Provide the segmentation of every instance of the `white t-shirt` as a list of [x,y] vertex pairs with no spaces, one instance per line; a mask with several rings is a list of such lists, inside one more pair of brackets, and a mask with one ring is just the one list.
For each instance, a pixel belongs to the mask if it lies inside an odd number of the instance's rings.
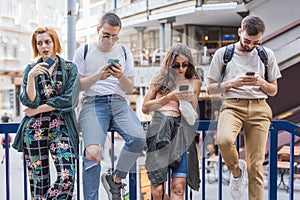
[[[109,52],[102,52],[92,43],[88,43],[88,51],[84,60],[84,46],[78,48],[75,52],[73,62],[77,65],[78,69],[80,75],[84,77],[88,77],[92,75],[97,72],[100,68],[105,66],[108,62],[109,59],[118,59],[120,64],[122,65],[122,71],[126,77],[134,77],[134,68],[133,57],[131,52],[125,48],[127,58],[125,62],[125,55],[121,45],[116,43],[113,48],[113,51]],[[117,94],[125,97],[125,92],[121,89],[120,84],[117,78],[111,76],[106,79],[98,81],[87,90],[82,93],[83,97],[88,96],[94,96],[98,95],[100,96],[113,94]]]
[[[235,46],[234,54],[230,62],[228,62],[225,73],[224,81],[230,80],[234,78],[240,74],[244,74],[247,72],[254,72],[264,78],[265,71],[265,67],[257,53],[256,49],[250,52],[245,52],[238,50]],[[267,95],[261,90],[259,86],[244,86],[237,88],[230,88],[229,90],[222,94],[222,97],[226,99],[232,98],[253,99],[263,98],[267,98]],[[223,68],[223,57],[226,47],[222,47],[216,51],[211,63],[209,69],[207,77],[217,82],[220,80],[222,68]],[[276,61],[276,59],[272,50],[268,48],[264,47],[268,55],[268,68],[267,66],[268,74],[268,81],[271,81],[280,78],[281,76],[280,70]],[[234,45],[237,46],[237,44]]]

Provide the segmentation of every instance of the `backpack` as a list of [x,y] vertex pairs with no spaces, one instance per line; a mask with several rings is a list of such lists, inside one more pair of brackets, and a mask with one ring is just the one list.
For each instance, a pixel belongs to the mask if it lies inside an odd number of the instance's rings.
[[[84,60],[85,60],[88,50],[88,44],[85,44],[84,47]],[[127,60],[127,56],[125,47],[122,45],[121,46],[122,48],[124,53],[125,61]]]
[[[235,45],[233,44],[229,44],[231,45],[226,46],[226,49],[223,56],[223,67],[221,72],[221,76],[219,81],[218,83],[218,87],[220,87],[220,85],[224,78],[226,69],[228,63],[232,58],[234,53]],[[256,49],[260,58],[263,63],[265,67],[265,72],[264,77],[265,75],[265,80],[268,81],[268,74],[267,70],[268,64],[268,56],[265,50],[262,46],[256,46]]]

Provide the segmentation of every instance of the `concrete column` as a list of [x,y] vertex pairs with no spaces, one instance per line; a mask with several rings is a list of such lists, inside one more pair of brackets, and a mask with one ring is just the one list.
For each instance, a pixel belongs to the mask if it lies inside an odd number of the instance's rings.
[[[172,46],[172,38],[173,22],[177,21],[175,17],[170,17],[168,18],[159,20],[160,22],[160,50],[164,50],[164,51],[168,49]],[[162,61],[162,56],[160,61],[161,63]]]
[[67,36],[68,43],[67,47],[68,49],[67,58],[70,60],[72,60],[75,52],[76,46],[76,38],[75,34],[76,26],[76,14],[75,5],[76,1],[74,0],[68,0],[67,5],[67,25],[68,23]]
[[[159,40],[159,48],[160,52],[164,51],[165,49],[165,23],[160,23],[160,27],[159,31],[160,35]],[[162,62],[163,57],[161,55],[160,57],[160,65]]]
[[172,43],[172,23],[166,23],[165,26],[165,48],[168,49],[171,47]]
[[142,53],[143,45],[143,34],[144,30],[148,27],[134,27],[134,28],[138,33],[138,50],[140,58],[140,63],[142,66],[143,62],[143,51]]

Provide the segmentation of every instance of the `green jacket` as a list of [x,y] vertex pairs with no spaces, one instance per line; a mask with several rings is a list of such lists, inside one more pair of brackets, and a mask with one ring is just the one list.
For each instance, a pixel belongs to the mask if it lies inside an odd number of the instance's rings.
[[[71,143],[75,151],[76,158],[78,158],[78,143],[79,139],[78,134],[76,127],[76,120],[75,113],[74,109],[76,108],[78,103],[80,86],[79,83],[79,75],[77,67],[75,64],[69,61],[65,61],[62,57],[57,56],[61,65],[62,69],[63,78],[62,82],[62,86],[63,94],[52,99],[47,101],[46,103],[51,106],[55,108],[64,118],[66,126],[68,130]],[[32,108],[36,108],[40,105],[41,99],[40,93],[38,92],[34,101],[30,101],[26,93],[27,81],[29,72],[32,68],[32,64],[28,64],[28,65],[25,69],[24,73],[22,89],[23,89],[20,95],[20,100],[24,106]],[[30,117],[25,116],[20,123],[16,136],[14,140],[13,147],[20,152],[23,152],[24,138],[24,129],[30,118]],[[41,58],[36,62],[38,63],[42,62]],[[36,91],[39,91],[37,87],[38,84],[36,84]],[[35,80],[37,83],[37,76]]]
[[173,117],[166,116],[159,111],[155,111],[150,124],[147,131],[147,139],[146,137],[147,146],[146,159],[145,166],[147,170],[148,177],[152,184],[152,185],[157,186],[168,180],[167,179],[168,169],[170,167],[176,169],[181,161],[181,157],[185,151],[187,155],[187,182],[190,187],[195,190],[199,190],[200,185],[200,181],[198,157],[197,152],[195,140],[194,140],[196,135],[194,131],[192,126],[190,126],[182,116],[179,121]]

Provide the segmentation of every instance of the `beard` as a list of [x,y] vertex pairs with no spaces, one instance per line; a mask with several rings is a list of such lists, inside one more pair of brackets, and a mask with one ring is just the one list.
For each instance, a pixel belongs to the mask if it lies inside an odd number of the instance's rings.
[[240,44],[244,52],[250,52],[256,47],[251,48],[247,46],[245,46],[240,40]]

